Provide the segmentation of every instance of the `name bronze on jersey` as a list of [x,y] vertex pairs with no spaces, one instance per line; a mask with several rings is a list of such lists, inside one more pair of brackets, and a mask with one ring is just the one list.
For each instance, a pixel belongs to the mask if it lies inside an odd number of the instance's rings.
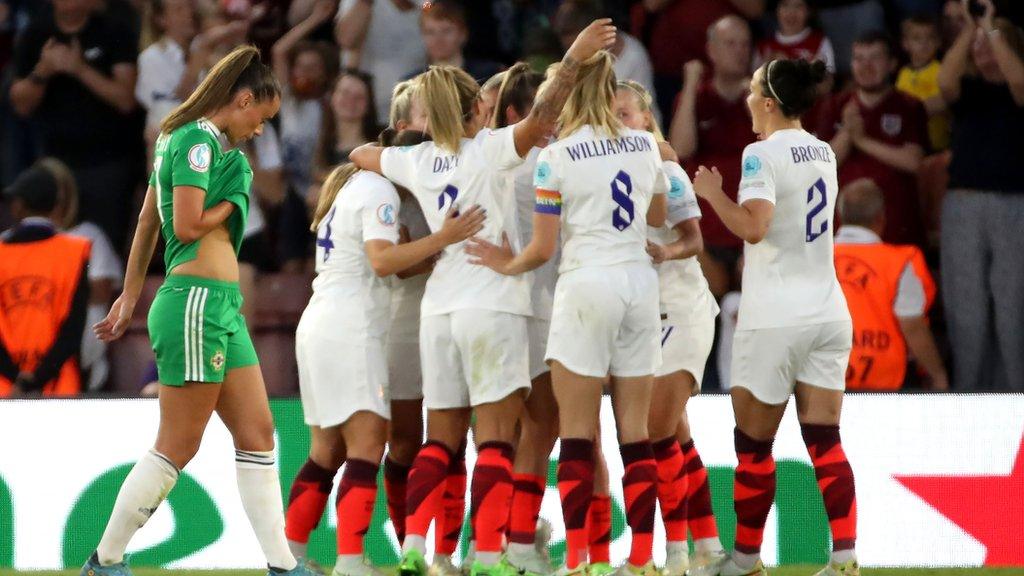
[[790,148],[793,161],[796,164],[803,162],[819,161],[829,163],[833,162],[833,154],[830,146],[794,146]]

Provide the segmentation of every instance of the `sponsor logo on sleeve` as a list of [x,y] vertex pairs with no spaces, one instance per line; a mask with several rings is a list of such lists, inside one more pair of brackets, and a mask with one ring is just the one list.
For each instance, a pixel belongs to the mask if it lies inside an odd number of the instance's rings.
[[670,184],[668,195],[669,199],[678,199],[683,196],[685,189],[685,184],[682,179],[677,176],[670,176],[669,180]]
[[535,185],[542,186],[547,183],[551,175],[551,170],[550,165],[546,162],[542,161],[537,164],[535,171]]

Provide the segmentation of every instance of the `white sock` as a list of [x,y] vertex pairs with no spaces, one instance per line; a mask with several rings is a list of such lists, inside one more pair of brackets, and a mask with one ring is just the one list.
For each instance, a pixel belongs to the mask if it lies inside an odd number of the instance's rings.
[[[347,573],[357,569],[362,569],[364,560],[362,554],[347,554],[345,555],[338,555],[337,557],[335,569],[343,573]],[[360,570],[361,573],[364,570]]]
[[536,548],[533,543],[527,544],[512,542],[508,544],[507,552],[511,555],[517,556],[521,558],[523,557],[530,556],[536,553]]
[[288,541],[288,546],[293,555],[296,559],[301,558],[307,558],[308,543],[301,543],[289,540]]
[[685,541],[667,541],[666,546],[667,553],[680,552],[687,554],[689,550],[688,543]]
[[113,510],[96,551],[100,564],[105,566],[122,562],[125,549],[137,530],[143,526],[174,486],[180,472],[170,460],[155,451],[150,450],[136,463],[120,488]]
[[711,553],[723,551],[723,548],[720,541],[717,537],[709,537],[707,538],[697,539],[694,541],[695,551],[703,553]]
[[847,562],[856,558],[855,551],[853,548],[844,550],[834,551],[831,554],[831,562],[837,564],[843,564]]
[[486,566],[493,566],[498,564],[501,559],[501,551],[492,552],[477,551],[474,561]]
[[279,480],[273,451],[259,452],[236,450],[236,464],[237,482],[242,503],[251,525],[270,566],[277,569],[290,570],[297,566],[297,562],[289,548],[284,530],[285,522]]
[[759,560],[760,558],[759,554],[750,554],[739,552],[734,550],[732,554],[732,561],[738,566],[743,569],[752,569]]
[[426,554],[426,548],[425,537],[420,535],[407,534],[403,542],[402,549],[403,553],[408,551],[415,550],[423,554]]

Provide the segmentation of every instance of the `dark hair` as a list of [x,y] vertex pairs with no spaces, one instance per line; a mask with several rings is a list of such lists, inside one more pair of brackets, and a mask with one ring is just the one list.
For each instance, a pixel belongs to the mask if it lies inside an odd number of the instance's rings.
[[[321,128],[314,154],[314,170],[322,174],[334,164],[338,136],[335,116],[331,102],[331,96],[339,81],[345,77],[352,77],[362,81],[367,91],[367,111],[363,117],[361,126],[362,136],[368,141],[378,134],[379,126],[376,121],[376,109],[372,77],[368,74],[359,70],[346,68],[341,71],[335,79],[323,106]],[[340,156],[347,159],[347,150]]]
[[338,50],[331,44],[325,41],[314,41],[304,40],[299,42],[288,51],[287,56],[288,65],[289,69],[293,68],[299,55],[308,52],[313,52],[319,56],[324,67],[325,78],[328,82],[339,73]]
[[885,48],[887,55],[891,57],[895,54],[894,45],[891,36],[886,32],[882,30],[870,30],[859,35],[854,41],[853,46],[869,46],[877,44],[881,44]]
[[780,59],[767,62],[763,67],[761,86],[763,95],[776,101],[784,116],[795,119],[813,107],[818,96],[818,85],[825,80],[827,73],[826,65],[820,61],[809,62],[802,59]]
[[444,20],[452,22],[464,29],[467,29],[467,25],[464,7],[459,2],[452,0],[434,0],[424,4],[421,13],[420,22],[422,23],[425,19]]
[[598,1],[594,0],[565,0],[559,7],[554,15],[552,28],[559,36],[577,35],[595,20],[601,18],[606,15]]
[[544,80],[544,74],[533,71],[526,62],[518,62],[506,71],[502,80],[495,103],[494,118],[494,128],[502,128],[508,126],[507,108],[511,106],[522,117],[528,108],[532,105],[538,89]]
[[937,34],[940,30],[940,23],[938,18],[934,15],[927,13],[916,13],[909,16],[902,21],[901,26],[905,28],[907,24],[914,25],[931,27]]

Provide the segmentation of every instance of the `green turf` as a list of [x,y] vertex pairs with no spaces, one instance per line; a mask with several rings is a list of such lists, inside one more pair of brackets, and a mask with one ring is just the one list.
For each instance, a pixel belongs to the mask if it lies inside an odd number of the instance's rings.
[[[1024,576],[1024,567],[1019,568],[892,568],[862,569],[863,576]],[[132,573],[136,576],[264,576],[267,572],[256,570],[167,570],[147,568],[135,568]],[[806,565],[791,565],[789,566],[768,569],[770,576],[811,576],[821,567]],[[78,576],[78,570],[52,571],[19,571],[8,569],[0,569],[0,576],[26,575],[31,576]]]

